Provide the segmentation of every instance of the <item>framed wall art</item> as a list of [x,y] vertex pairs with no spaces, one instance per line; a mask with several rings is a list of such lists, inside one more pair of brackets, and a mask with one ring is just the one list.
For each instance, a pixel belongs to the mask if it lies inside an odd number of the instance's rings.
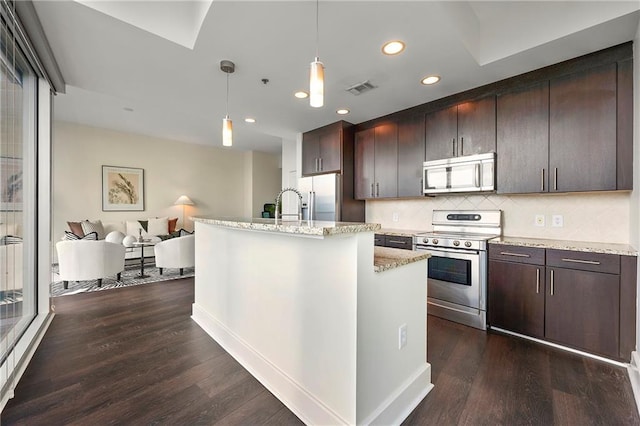
[[23,159],[19,158],[0,157],[0,211],[23,211]]
[[140,168],[134,168],[107,166],[102,165],[102,211],[144,211],[144,170]]

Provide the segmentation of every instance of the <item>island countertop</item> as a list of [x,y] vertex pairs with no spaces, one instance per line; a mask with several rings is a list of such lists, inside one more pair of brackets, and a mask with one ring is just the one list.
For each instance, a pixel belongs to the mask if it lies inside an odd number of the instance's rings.
[[376,246],[378,247],[374,247],[374,268],[375,272],[381,272],[399,267],[431,257],[429,253],[425,251],[415,251],[393,248]]
[[375,232],[381,228],[381,224],[369,223],[339,222],[319,221],[278,220],[265,218],[221,218],[199,217],[190,217],[193,221],[211,225],[239,229],[269,232],[303,235],[324,237],[334,235],[359,233],[362,232]]

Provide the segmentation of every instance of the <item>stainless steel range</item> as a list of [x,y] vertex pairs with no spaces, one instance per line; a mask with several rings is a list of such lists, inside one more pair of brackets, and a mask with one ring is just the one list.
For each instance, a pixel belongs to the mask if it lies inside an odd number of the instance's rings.
[[431,254],[428,264],[428,313],[437,316],[477,328],[486,330],[487,257],[487,241],[502,234],[501,222],[502,214],[501,210],[480,210],[476,211],[462,210],[453,211],[445,210],[434,210],[432,218],[433,232],[421,233],[413,235],[414,250],[427,251]]

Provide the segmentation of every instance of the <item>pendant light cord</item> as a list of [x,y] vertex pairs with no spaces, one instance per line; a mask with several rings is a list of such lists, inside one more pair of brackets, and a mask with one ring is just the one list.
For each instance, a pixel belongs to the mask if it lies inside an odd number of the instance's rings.
[[316,60],[318,60],[319,56],[319,0],[316,0]]
[[227,81],[226,88],[226,115],[228,119],[229,113],[228,115],[228,110],[229,92],[229,72],[226,72]]

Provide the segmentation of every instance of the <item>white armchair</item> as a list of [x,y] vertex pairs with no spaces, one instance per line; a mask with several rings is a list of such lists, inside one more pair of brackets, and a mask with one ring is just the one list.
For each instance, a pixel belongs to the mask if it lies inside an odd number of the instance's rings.
[[74,240],[72,241],[61,241],[56,244],[59,266],[59,274],[65,289],[68,289],[68,281],[98,280],[98,286],[102,285],[102,278],[112,275],[117,275],[118,282],[124,269],[125,247],[121,244],[117,244],[105,241],[92,241]]
[[191,267],[195,266],[195,235],[187,235],[180,237],[174,238],[157,243],[154,247],[155,255],[155,264],[159,269],[161,276],[164,268],[180,268],[180,275],[183,275],[183,269],[187,267]]

